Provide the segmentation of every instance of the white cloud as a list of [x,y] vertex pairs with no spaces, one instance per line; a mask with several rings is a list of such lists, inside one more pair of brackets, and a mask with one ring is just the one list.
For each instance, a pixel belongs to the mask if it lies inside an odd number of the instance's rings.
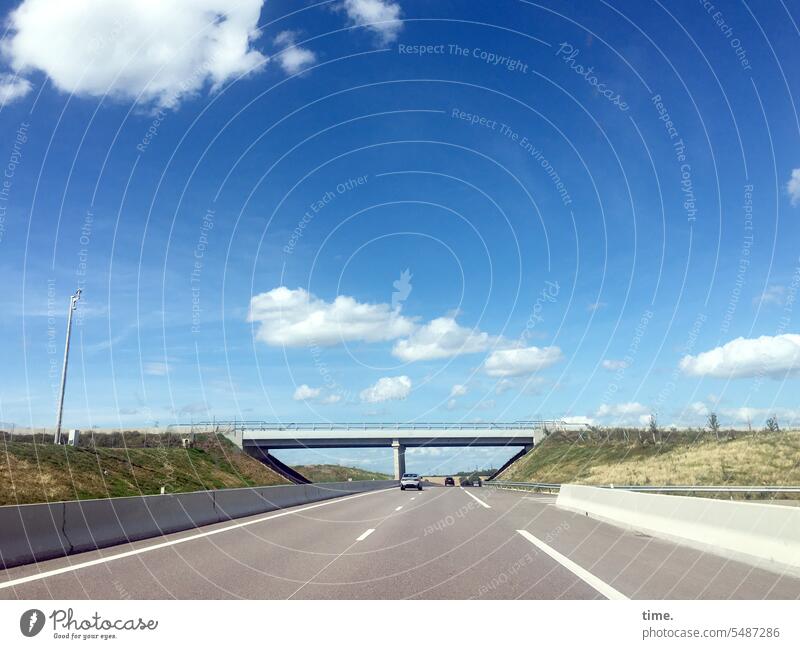
[[311,387],[306,384],[302,384],[296,388],[292,398],[296,401],[314,401],[323,405],[331,405],[340,402],[342,397],[338,394],[324,394],[322,388],[315,388]]
[[398,377],[385,377],[381,378],[373,385],[361,391],[360,397],[363,402],[372,403],[376,403],[393,400],[402,400],[408,397],[410,393],[412,385],[411,379],[407,376],[403,375]]
[[252,297],[248,321],[258,323],[256,338],[270,345],[291,347],[315,344],[322,346],[331,346],[347,341],[359,341],[374,342],[390,340],[411,334],[416,326],[411,319],[401,316],[398,310],[393,310],[386,304],[373,304],[359,303],[352,297],[340,295],[332,302],[326,302],[301,288],[292,290],[285,287],[280,287]]
[[161,362],[147,362],[143,365],[145,374],[153,376],[162,376],[167,375],[169,371],[169,367],[167,363]]
[[604,359],[601,364],[604,369],[611,371],[615,371],[628,368],[628,364],[625,360]]
[[495,394],[499,396],[503,394],[511,389],[515,387],[516,383],[513,379],[504,378],[497,382],[495,389]]
[[463,396],[468,393],[468,389],[465,385],[459,384],[455,384],[452,388],[450,394],[450,398],[454,397]]
[[418,328],[408,339],[398,341],[392,351],[393,355],[407,362],[445,358],[468,353],[476,353],[485,351],[501,339],[486,333],[460,326],[452,317],[439,317]]
[[563,418],[564,423],[568,424],[577,425],[594,425],[595,421],[593,418],[586,416],[569,416]]
[[25,0],[8,17],[10,34],[2,44],[2,54],[14,71],[25,73],[36,70],[45,73],[60,91],[87,96],[109,95],[124,98],[137,98],[164,107],[174,106],[185,96],[199,91],[208,82],[216,89],[226,81],[261,68],[267,58],[251,46],[258,35],[257,27],[263,0],[191,0],[161,0],[157,2],[131,2],[127,0],[83,0],[77,3],[58,0]]
[[602,404],[596,413],[596,417],[611,417],[626,418],[643,416],[648,417],[648,407],[638,402],[625,402],[617,404]]
[[31,83],[26,79],[9,74],[0,74],[0,104],[4,105],[10,103],[27,95],[32,88]]
[[731,341],[722,346],[696,355],[685,355],[680,362],[680,368],[687,374],[695,376],[709,376],[721,378],[734,378],[755,377],[760,375],[779,376],[800,370],[800,334],[783,334],[775,336],[762,336],[754,339],[738,338]]
[[388,44],[395,40],[403,25],[400,19],[401,13],[401,8],[399,4],[390,0],[344,0],[342,6],[353,25],[366,27],[376,33],[382,44]]
[[753,299],[754,305],[781,305],[783,302],[783,298],[785,290],[785,286],[776,285],[772,285],[767,287],[763,293]]
[[296,401],[302,401],[316,399],[321,395],[321,388],[312,388],[306,384],[303,384],[297,387],[293,395],[293,399]]
[[517,348],[495,351],[490,354],[484,365],[484,369],[488,375],[496,377],[506,377],[532,373],[551,366],[563,359],[560,348],[552,346],[539,348],[540,347]]
[[708,416],[709,410],[707,406],[704,402],[700,401],[692,402],[688,407],[689,412],[697,416],[702,417]]
[[309,49],[298,46],[295,43],[297,33],[287,30],[278,34],[274,40],[275,44],[284,48],[277,56],[280,64],[284,71],[288,74],[295,74],[316,61],[316,54]]
[[786,185],[786,190],[790,197],[791,205],[796,206],[800,201],[800,168],[792,170],[790,178]]

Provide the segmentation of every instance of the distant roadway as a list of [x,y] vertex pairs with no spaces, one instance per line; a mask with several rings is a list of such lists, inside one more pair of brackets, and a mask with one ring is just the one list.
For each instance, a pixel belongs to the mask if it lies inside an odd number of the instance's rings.
[[49,599],[139,599],[272,598],[347,599],[456,598],[592,599],[615,598],[644,599],[800,598],[800,580],[614,527],[555,507],[555,497],[492,489],[430,486],[421,492],[395,489],[360,494],[259,515],[139,542],[0,571],[0,598]]

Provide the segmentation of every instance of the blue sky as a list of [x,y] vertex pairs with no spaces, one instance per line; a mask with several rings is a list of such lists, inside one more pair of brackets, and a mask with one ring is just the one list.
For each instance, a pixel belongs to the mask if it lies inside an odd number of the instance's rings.
[[[712,409],[726,425],[760,425],[770,413],[789,426],[800,414],[795,400],[800,353],[794,302],[800,277],[797,241],[800,194],[796,5],[777,3],[584,3],[574,6],[506,0],[497,3],[352,0],[316,3],[202,0],[187,10],[167,1],[154,10],[117,2],[87,2],[81,10],[48,0],[3,4],[0,161],[6,179],[0,199],[0,261],[6,307],[0,312],[4,367],[0,380],[0,420],[22,426],[52,426],[69,294],[81,286],[64,417],[67,427],[160,425],[215,417],[291,421],[468,421],[566,417],[603,425],[640,424],[653,412],[663,425],[702,425]],[[425,459],[450,470],[504,456],[471,452]]]

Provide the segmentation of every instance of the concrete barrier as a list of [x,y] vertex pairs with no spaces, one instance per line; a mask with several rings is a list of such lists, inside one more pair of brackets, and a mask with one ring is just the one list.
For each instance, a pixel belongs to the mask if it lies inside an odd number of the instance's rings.
[[4,566],[8,567],[30,562],[34,556],[40,561],[66,555],[71,551],[71,545],[63,533],[64,519],[64,503],[51,503],[0,507],[0,567]]
[[350,494],[388,488],[397,485],[397,480],[297,485],[284,485],[148,496],[62,502],[0,507],[0,567],[11,567],[166,534],[271,511],[325,500]]
[[193,492],[189,493],[64,502],[65,512],[64,534],[71,544],[73,553],[105,547],[128,541],[134,541],[215,523],[220,519],[214,505],[214,492]]
[[693,547],[728,558],[740,560],[766,569],[800,575],[800,508],[796,507],[682,496],[639,493],[623,490],[574,485],[562,485],[557,501],[558,507],[583,514],[593,518]]

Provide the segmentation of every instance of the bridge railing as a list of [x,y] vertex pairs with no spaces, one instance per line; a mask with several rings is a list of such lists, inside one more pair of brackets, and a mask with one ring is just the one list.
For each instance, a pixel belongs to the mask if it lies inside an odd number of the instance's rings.
[[374,422],[283,422],[248,421],[234,420],[215,420],[203,422],[194,422],[190,424],[173,424],[169,428],[180,428],[230,430],[285,431],[289,430],[306,431],[398,430],[418,430],[422,431],[441,430],[527,430],[539,428],[561,429],[572,425],[559,420],[533,420],[527,421],[475,423],[463,422]]
[[[727,493],[731,494],[738,493],[800,493],[800,486],[735,486],[713,485],[590,485],[602,488],[642,492],[667,493]],[[562,484],[556,483],[542,483],[503,481],[494,480],[484,483],[488,486],[511,489],[537,491],[558,492]]]

